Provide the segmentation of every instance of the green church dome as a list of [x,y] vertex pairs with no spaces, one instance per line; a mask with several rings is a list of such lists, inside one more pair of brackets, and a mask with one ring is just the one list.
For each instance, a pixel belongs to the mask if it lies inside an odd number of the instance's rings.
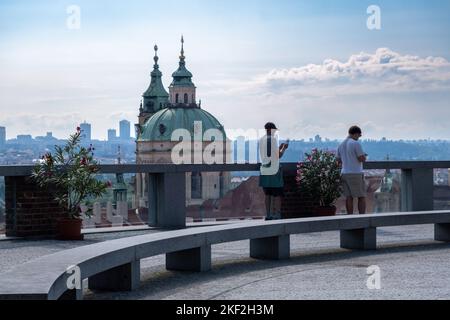
[[174,83],[175,85],[184,80],[187,82],[185,83],[193,84],[189,82],[191,81],[191,79],[193,76],[191,72],[186,69],[185,65],[181,65],[175,72],[173,72],[172,76],[174,79]]
[[206,111],[198,107],[172,106],[171,107],[160,110],[148,119],[144,125],[137,141],[171,141],[172,132],[177,129],[185,129],[189,131],[192,137],[194,137],[194,122],[199,120],[202,124],[202,137],[207,129],[217,129],[221,131],[225,141],[226,135],[224,128],[216,118]]

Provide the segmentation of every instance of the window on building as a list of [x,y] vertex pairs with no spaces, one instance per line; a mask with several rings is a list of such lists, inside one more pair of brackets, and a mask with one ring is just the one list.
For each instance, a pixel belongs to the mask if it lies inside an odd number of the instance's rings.
[[202,197],[202,180],[201,173],[197,172],[192,172],[191,177],[191,198],[194,199],[201,199]]
[[175,96],[175,103],[179,103],[179,95],[178,92]]
[[187,104],[188,102],[188,95],[186,92],[184,95],[184,103]]

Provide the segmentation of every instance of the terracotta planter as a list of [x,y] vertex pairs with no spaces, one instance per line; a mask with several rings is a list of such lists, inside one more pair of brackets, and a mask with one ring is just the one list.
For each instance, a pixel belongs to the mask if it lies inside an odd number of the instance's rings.
[[81,234],[82,220],[80,219],[73,219],[65,218],[67,219],[62,219],[57,222],[57,239],[62,240],[83,240],[84,238],[85,237]]
[[334,206],[318,206],[320,207],[316,207],[314,211],[317,216],[332,216],[336,214],[337,208]]

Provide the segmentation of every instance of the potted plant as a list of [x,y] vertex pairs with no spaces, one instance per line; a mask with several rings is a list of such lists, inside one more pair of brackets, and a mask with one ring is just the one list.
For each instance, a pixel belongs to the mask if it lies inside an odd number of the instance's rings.
[[303,192],[319,203],[314,212],[317,215],[332,215],[336,214],[335,202],[339,197],[341,193],[340,186],[340,166],[334,153],[326,150],[313,149],[311,153],[305,153],[306,161],[302,162],[297,165],[297,173],[296,180],[299,191]]
[[[64,146],[55,146],[55,154],[47,153],[43,156],[41,161],[35,166],[32,173],[32,177],[40,187],[48,189],[54,196],[54,198],[65,213],[65,217],[57,221],[57,235],[58,239],[69,240],[82,240],[81,228],[82,224],[82,213],[91,218],[93,209],[91,200],[101,196],[111,184],[99,181],[95,178],[95,174],[99,171],[99,167],[93,156],[94,149],[91,144],[88,148],[81,146],[81,131],[78,126],[76,132],[70,136],[67,142]],[[82,212],[82,206],[85,206],[86,212]]]

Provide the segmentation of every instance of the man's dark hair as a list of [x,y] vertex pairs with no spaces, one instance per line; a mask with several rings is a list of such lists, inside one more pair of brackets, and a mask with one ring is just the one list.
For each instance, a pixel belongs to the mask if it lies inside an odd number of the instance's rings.
[[348,132],[350,135],[359,134],[363,133],[362,132],[361,129],[357,126],[354,126],[350,127],[350,128]]
[[270,122],[266,123],[264,127],[266,130],[273,129],[277,129],[274,123]]

